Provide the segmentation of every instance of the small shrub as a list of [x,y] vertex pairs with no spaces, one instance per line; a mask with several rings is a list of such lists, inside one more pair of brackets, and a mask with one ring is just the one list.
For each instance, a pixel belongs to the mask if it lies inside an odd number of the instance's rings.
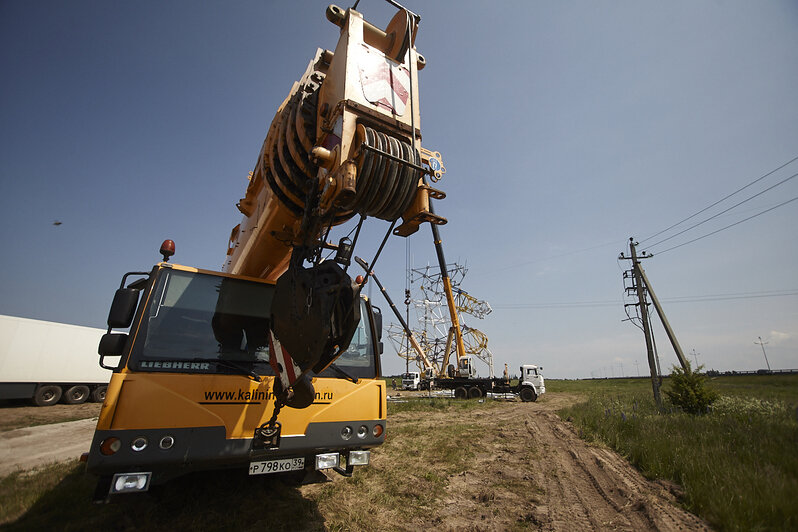
[[691,371],[689,362],[687,362],[687,370],[674,366],[670,382],[672,388],[664,391],[673,405],[678,407],[683,411],[692,414],[699,414],[706,413],[709,407],[718,397],[718,393],[713,389],[709,387],[706,376],[700,373],[703,366],[698,366],[695,371]]

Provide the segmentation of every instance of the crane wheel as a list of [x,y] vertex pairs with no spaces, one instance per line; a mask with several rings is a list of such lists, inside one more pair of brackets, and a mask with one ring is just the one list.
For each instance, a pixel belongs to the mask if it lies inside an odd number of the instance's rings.
[[472,387],[468,389],[468,397],[471,399],[476,399],[480,398],[484,395],[483,394],[481,389],[477,387]]
[[465,387],[460,386],[460,387],[455,388],[454,393],[454,397],[457,399],[466,399],[467,397],[467,391]]

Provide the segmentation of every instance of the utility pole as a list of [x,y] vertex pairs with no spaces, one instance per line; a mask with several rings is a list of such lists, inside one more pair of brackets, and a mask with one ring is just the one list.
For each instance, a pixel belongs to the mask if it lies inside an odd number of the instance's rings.
[[640,259],[650,257],[644,253],[639,259],[635,245],[634,238],[630,238],[630,249],[631,257],[624,257],[622,252],[619,258],[624,259],[630,258],[632,261],[632,273],[634,285],[632,288],[636,290],[638,301],[637,305],[639,309],[645,340],[652,384],[653,395],[658,408],[662,408],[662,402],[660,392],[660,385],[656,362],[654,355],[653,342],[649,325],[648,312],[643,279],[641,275]]
[[698,358],[697,358],[700,353],[696,353],[695,349],[693,347],[692,352],[692,356],[694,357],[695,363],[695,368],[697,369],[699,364],[698,363]]
[[635,363],[636,369],[636,374],[639,378],[640,375],[639,370],[639,361],[635,360],[634,365]]
[[640,264],[637,264],[637,269],[645,284],[645,289],[651,297],[652,302],[660,318],[661,322],[672,345],[679,361],[684,370],[689,373],[689,367],[680,345],[669,323],[662,307],[659,302],[647,277],[645,272]]
[[771,370],[771,368],[768,361],[765,350],[764,345],[768,344],[770,342],[763,341],[761,337],[762,336],[758,336],[759,342],[753,342],[756,344],[761,346],[763,353],[764,358],[765,358],[767,366],[769,373]]

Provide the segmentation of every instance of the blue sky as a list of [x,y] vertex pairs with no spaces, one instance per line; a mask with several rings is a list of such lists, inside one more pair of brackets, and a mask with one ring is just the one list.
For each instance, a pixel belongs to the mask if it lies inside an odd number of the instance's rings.
[[[798,155],[798,5],[794,2],[518,2],[408,2],[422,16],[417,46],[428,62],[420,77],[423,144],[441,152],[448,172],[439,186],[449,194],[435,209],[450,220],[441,230],[448,259],[469,265],[463,288],[496,308],[486,320],[467,322],[488,334],[496,364],[538,363],[553,377],[646,373],[643,333],[625,320],[620,253],[631,235],[641,240],[694,213]],[[236,208],[274,112],[318,47],[334,48],[339,32],[324,17],[325,2],[142,2],[1,0],[0,9],[0,237],[3,253],[0,313],[101,327],[122,272],[150,268],[164,237],[177,241],[176,262],[214,269],[221,267],[230,230],[241,218]],[[718,369],[757,369],[765,365],[756,337],[762,336],[773,368],[798,368],[798,201],[699,241],[658,255],[662,251],[798,196],[798,179],[793,179],[716,219],[656,247],[644,265],[685,351],[697,351],[699,363]],[[392,238],[376,270],[396,300],[404,299],[405,241]],[[797,161],[691,222],[699,221],[798,172]],[[413,267],[435,262],[429,229],[410,237]],[[393,11],[385,2],[362,0],[358,9],[383,28]],[[370,258],[387,224],[374,220],[356,253]],[[655,332],[664,368],[676,361],[660,328]],[[405,367],[389,348],[383,361],[388,374]]]

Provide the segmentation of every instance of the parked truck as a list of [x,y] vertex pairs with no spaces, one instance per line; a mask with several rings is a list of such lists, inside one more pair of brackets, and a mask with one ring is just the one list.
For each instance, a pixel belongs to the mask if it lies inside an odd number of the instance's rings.
[[418,372],[407,372],[402,375],[402,390],[421,390],[421,374]]
[[453,390],[455,397],[463,399],[485,397],[488,393],[497,394],[516,394],[523,402],[535,402],[540,395],[545,394],[545,382],[542,372],[543,368],[535,365],[521,365],[517,384],[513,385],[507,372],[502,378],[478,377],[471,364],[471,358],[464,357],[459,359],[459,369],[450,366],[449,373],[446,377],[433,379],[429,384],[434,388]]
[[106,331],[99,329],[46,321],[0,315],[0,399],[27,399],[37,406],[52,406],[60,401],[67,404],[79,404],[87,401],[100,402],[104,400],[111,372],[98,366],[91,354],[96,353],[98,342]]

